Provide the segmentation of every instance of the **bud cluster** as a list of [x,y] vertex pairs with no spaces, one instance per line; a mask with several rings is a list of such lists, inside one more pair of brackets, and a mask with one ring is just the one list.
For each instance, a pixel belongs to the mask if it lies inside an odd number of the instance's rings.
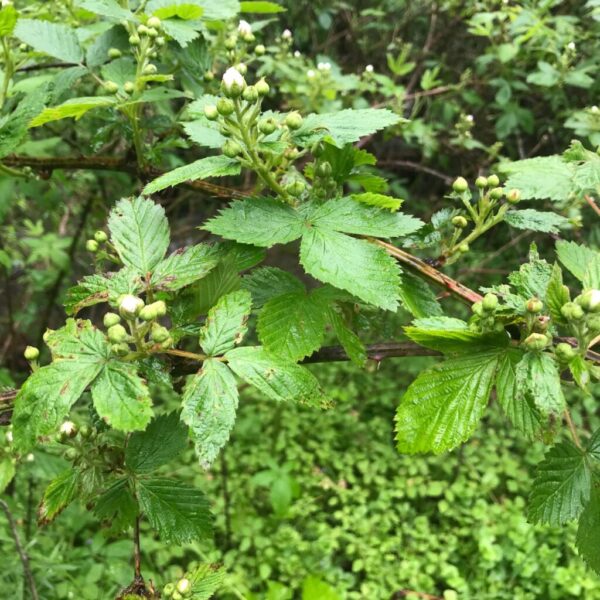
[[[560,309],[561,313],[574,337],[578,340],[578,346],[581,351],[585,351],[591,342],[600,335],[600,290],[594,289],[588,289],[578,296],[572,301],[566,302]],[[567,348],[563,348],[560,353],[564,357],[568,356]]]
[[191,580],[189,578],[191,574],[187,573],[175,584],[169,582],[163,589],[163,594],[165,598],[169,598],[173,600],[181,600],[184,598],[190,598],[193,592]]
[[493,293],[488,293],[479,301],[474,303],[472,306],[473,317],[470,323],[470,330],[482,333],[500,332],[504,331],[504,324],[499,314],[502,308],[498,296]]

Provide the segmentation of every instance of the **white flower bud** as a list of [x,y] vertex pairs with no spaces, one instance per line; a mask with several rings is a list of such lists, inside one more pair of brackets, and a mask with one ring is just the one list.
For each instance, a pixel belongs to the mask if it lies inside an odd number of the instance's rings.
[[574,42],[572,41],[567,44],[568,51],[569,50],[574,52],[576,50],[576,46]]
[[468,122],[473,122],[474,120],[474,116],[471,114],[467,115],[465,116],[467,117],[465,117]]
[[281,38],[282,36],[282,39],[288,40],[292,38],[292,33],[289,29],[285,29],[282,33]]
[[374,72],[374,68],[372,64],[367,64],[365,68],[365,72],[369,73],[373,73]]
[[237,28],[240,35],[245,36],[245,35],[249,35],[252,33],[252,29],[251,24],[244,20],[240,20]]
[[301,57],[301,52],[297,50],[294,53],[294,57],[297,58]]
[[230,95],[236,97],[240,95],[246,86],[246,82],[242,74],[234,67],[230,67],[223,75],[222,82],[224,90]]
[[124,318],[128,318],[132,319],[136,316],[144,305],[143,300],[135,296],[130,294],[125,294],[121,299],[119,305],[119,311]]
[[29,462],[33,462],[35,459],[34,455],[31,453],[30,453],[26,455],[26,461]]
[[598,106],[594,105],[595,106],[592,106],[590,110],[591,110],[592,113],[596,113],[600,112],[600,110]]
[[13,435],[12,431],[7,431],[6,434],[6,440],[10,443],[14,442],[13,441]]
[[313,69],[309,69],[306,74],[308,79],[312,79],[314,78],[316,74],[314,70]]
[[72,435],[73,433],[76,429],[76,425],[71,421],[64,421],[60,427],[60,433],[62,433],[68,436]]

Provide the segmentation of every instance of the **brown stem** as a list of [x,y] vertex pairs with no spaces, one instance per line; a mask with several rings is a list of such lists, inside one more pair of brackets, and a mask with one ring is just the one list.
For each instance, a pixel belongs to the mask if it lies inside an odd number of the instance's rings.
[[583,450],[583,447],[581,443],[580,439],[568,408],[565,408],[563,414],[564,418],[566,422],[572,438],[575,445],[581,450]]
[[[430,349],[425,348],[413,342],[394,342],[373,344],[366,347],[367,358],[378,362],[388,358],[414,356],[439,356],[440,353]],[[301,362],[309,364],[313,363],[334,362],[349,361],[350,359],[343,348],[340,346],[331,346],[327,347],[323,347]]]
[[142,580],[141,571],[141,556],[140,533],[140,519],[139,515],[135,518],[134,529],[134,576],[136,581]]
[[39,600],[39,597],[36,586],[30,566],[28,555],[21,543],[15,521],[8,505],[5,501],[0,499],[0,506],[3,510],[7,518],[16,549],[22,564],[24,574],[24,578],[29,588],[31,596],[31,600]]
[[600,215],[600,207],[597,205],[595,200],[590,195],[586,194],[584,197],[586,201],[590,206],[596,213],[599,217]]
[[430,281],[446,289],[455,296],[468,304],[472,304],[482,299],[481,295],[441,272],[429,265],[424,261],[414,256],[409,253],[386,242],[373,238],[368,238],[374,243],[384,248],[386,252]]

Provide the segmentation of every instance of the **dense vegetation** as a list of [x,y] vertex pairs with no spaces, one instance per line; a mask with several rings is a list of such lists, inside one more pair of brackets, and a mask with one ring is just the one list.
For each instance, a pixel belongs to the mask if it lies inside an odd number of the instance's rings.
[[597,401],[600,397],[600,153],[599,65],[600,3],[589,2],[286,2],[222,0],[16,0],[0,8],[0,191],[0,534],[2,598],[266,598],[270,600],[536,598],[600,598],[600,428]]

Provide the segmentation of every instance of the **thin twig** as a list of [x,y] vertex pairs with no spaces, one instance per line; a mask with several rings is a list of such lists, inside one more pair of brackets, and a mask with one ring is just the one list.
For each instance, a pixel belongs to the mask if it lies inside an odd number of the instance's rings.
[[389,160],[387,161],[380,161],[379,164],[384,167],[389,166],[404,168],[415,171],[426,173],[444,181],[446,184],[450,184],[453,180],[453,178],[445,174],[430,167],[412,161],[404,160]]
[[141,572],[141,556],[140,533],[140,519],[139,515],[135,518],[134,529],[134,576],[136,581],[142,579]]
[[583,448],[580,439],[574,424],[568,408],[565,408],[563,414],[564,418],[566,422],[572,437],[574,443],[581,451]]
[[31,600],[39,600],[39,596],[37,590],[35,582],[30,566],[29,557],[26,551],[22,546],[15,521],[8,505],[5,501],[0,499],[0,506],[6,515],[13,539],[22,564],[24,574],[24,578],[29,588],[31,596]]
[[586,194],[584,197],[586,201],[590,206],[596,213],[599,217],[600,215],[600,208],[596,203],[594,199],[590,195]]

